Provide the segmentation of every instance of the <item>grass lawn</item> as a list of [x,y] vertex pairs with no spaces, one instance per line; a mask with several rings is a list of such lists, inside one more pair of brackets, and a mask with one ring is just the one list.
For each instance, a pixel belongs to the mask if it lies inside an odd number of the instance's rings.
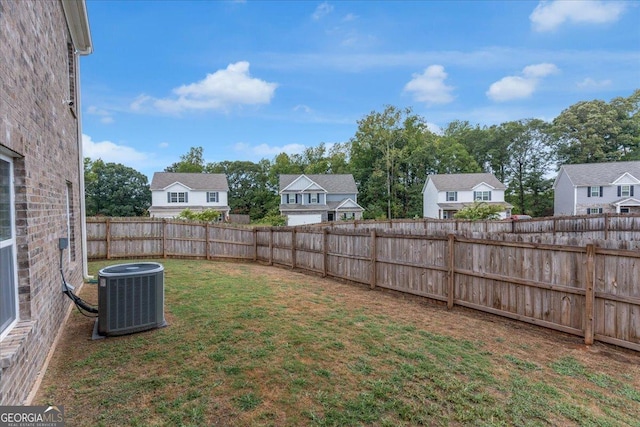
[[[415,299],[262,265],[181,260],[160,260],[165,268],[165,312],[169,327],[140,333],[91,341],[93,321],[74,311],[49,365],[33,405],[64,405],[67,426],[459,426],[551,426],[640,426],[640,353],[600,344],[585,348],[580,338],[460,308],[450,310]],[[97,302],[96,285],[86,283],[80,296],[92,302]],[[90,263],[90,273],[96,275],[101,267],[121,262]]]

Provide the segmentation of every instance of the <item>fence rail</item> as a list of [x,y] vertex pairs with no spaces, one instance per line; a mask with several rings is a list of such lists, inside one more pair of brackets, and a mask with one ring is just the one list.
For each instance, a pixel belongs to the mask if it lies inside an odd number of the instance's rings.
[[[425,297],[446,303],[449,308],[458,305],[530,323],[583,337],[587,345],[597,340],[640,351],[640,250],[629,248],[629,241],[621,241],[617,248],[612,240],[602,241],[582,237],[582,232],[593,232],[594,224],[606,224],[608,236],[628,236],[639,231],[624,228],[638,225],[639,218],[601,217],[599,222],[578,218],[576,226],[568,227],[566,218],[556,222],[555,237],[542,231],[548,224],[532,226],[541,233],[535,241],[532,232],[523,227],[519,233],[501,232],[496,229],[521,223],[498,222],[488,225],[461,226],[449,221],[440,221],[443,229],[437,229],[433,222],[415,221],[409,226],[384,227],[379,223],[351,223],[333,227],[285,227],[237,228],[200,223],[139,218],[87,218],[88,259],[107,259],[151,257],[213,259],[235,259],[275,264],[368,285]],[[572,244],[558,244],[568,240]],[[567,234],[574,228],[574,235]]]

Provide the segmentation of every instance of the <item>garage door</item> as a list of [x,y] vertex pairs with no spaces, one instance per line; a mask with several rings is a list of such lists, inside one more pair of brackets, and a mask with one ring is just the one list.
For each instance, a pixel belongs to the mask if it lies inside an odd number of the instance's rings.
[[313,224],[322,222],[321,214],[308,214],[304,215],[288,215],[288,221],[287,225],[292,226],[308,224]]

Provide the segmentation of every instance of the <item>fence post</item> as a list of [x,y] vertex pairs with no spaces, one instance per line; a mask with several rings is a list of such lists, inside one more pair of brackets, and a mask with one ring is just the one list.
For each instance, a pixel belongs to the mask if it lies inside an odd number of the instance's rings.
[[254,252],[253,261],[256,262],[257,260],[258,247],[257,244],[257,228],[254,227],[253,230],[254,248]]
[[162,251],[163,253],[163,258],[167,259],[167,236],[167,222],[165,218],[162,219],[163,239]]
[[207,222],[205,226],[205,252],[206,258],[207,260],[211,260],[210,252],[209,250],[210,230],[210,224]]
[[454,249],[455,235],[450,233],[448,236],[448,280],[447,303],[447,308],[452,309],[454,305],[454,291],[455,280],[454,282],[455,266],[454,262],[455,260],[455,253]]
[[377,241],[376,234],[376,230],[374,227],[371,231],[371,237],[370,235],[371,242],[370,246],[371,250],[371,277],[370,288],[373,289],[375,288],[377,280],[377,273],[376,260],[377,252],[376,239]]
[[271,226],[270,230],[269,247],[269,265],[273,265],[273,229]]
[[111,239],[110,222],[110,218],[108,217],[107,216],[105,225],[106,241],[106,259],[109,260],[111,259],[110,253]]
[[586,247],[586,269],[585,286],[586,290],[585,305],[585,345],[592,345],[594,340],[594,316],[595,294],[594,286],[595,272],[595,248],[594,244],[588,244]]
[[323,232],[323,272],[322,276],[325,277],[327,276],[328,250],[327,248],[328,240],[328,229],[324,227]]
[[607,213],[605,213],[604,220],[604,239],[607,240],[608,238],[610,222],[610,215]]
[[291,232],[291,265],[292,269],[295,269],[296,263],[296,230],[294,227]]

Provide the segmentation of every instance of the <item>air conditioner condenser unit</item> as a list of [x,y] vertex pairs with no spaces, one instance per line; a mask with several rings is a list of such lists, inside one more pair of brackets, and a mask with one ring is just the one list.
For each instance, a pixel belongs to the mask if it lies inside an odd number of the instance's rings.
[[98,316],[94,330],[94,339],[103,337],[129,334],[166,326],[164,315],[164,268],[161,264],[152,262],[144,262],[142,263],[122,264],[105,267],[99,271],[98,284]]

